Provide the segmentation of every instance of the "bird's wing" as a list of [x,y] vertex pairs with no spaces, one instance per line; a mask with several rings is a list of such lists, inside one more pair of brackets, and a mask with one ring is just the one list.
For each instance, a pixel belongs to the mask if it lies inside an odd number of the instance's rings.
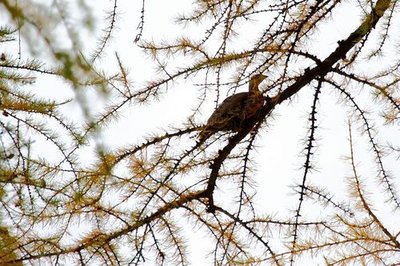
[[241,111],[245,107],[247,99],[248,99],[248,92],[241,92],[243,93],[238,93],[231,96],[227,98],[221,103],[210,117],[208,121],[219,121],[222,119],[226,118],[240,115]]

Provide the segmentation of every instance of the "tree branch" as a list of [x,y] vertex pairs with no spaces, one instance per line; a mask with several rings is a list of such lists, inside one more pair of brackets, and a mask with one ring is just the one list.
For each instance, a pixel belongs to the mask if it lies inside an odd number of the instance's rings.
[[378,0],[375,6],[369,15],[367,15],[362,23],[355,31],[350,34],[346,40],[338,41],[338,46],[335,51],[330,54],[326,59],[312,69],[306,69],[303,76],[300,77],[297,81],[282,92],[272,98],[272,102],[276,105],[281,103],[295,94],[302,88],[318,76],[323,77],[332,69],[333,65],[341,59],[347,58],[346,57],[347,52],[368,34],[375,26],[384,13],[390,6],[392,1],[388,0]]

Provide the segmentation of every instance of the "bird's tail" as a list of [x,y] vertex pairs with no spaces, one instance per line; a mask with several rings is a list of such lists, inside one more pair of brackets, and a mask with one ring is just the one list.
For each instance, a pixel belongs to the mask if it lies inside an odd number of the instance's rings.
[[199,143],[202,143],[206,141],[212,134],[212,133],[206,126],[204,127],[203,127],[201,131],[199,133],[197,137]]

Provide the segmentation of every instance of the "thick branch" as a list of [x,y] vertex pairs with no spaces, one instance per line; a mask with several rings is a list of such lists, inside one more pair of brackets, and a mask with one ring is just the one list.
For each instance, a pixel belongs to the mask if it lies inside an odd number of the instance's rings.
[[279,104],[281,103],[295,94],[302,88],[318,76],[323,77],[332,69],[333,65],[341,59],[345,58],[348,51],[353,47],[373,29],[386,10],[390,7],[392,1],[388,0],[378,0],[375,6],[369,15],[367,15],[362,23],[355,31],[350,34],[346,40],[340,41],[337,43],[339,44],[335,51],[330,54],[327,58],[315,67],[311,69],[306,69],[304,75],[299,78],[295,83],[290,86],[285,90],[276,96],[271,99],[274,104]]

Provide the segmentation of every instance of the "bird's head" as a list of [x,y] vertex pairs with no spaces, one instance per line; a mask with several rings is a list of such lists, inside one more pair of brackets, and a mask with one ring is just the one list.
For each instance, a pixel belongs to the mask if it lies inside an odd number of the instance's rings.
[[268,77],[262,74],[256,74],[250,78],[249,86],[249,90],[252,91],[258,91],[258,86],[263,80],[267,78]]

